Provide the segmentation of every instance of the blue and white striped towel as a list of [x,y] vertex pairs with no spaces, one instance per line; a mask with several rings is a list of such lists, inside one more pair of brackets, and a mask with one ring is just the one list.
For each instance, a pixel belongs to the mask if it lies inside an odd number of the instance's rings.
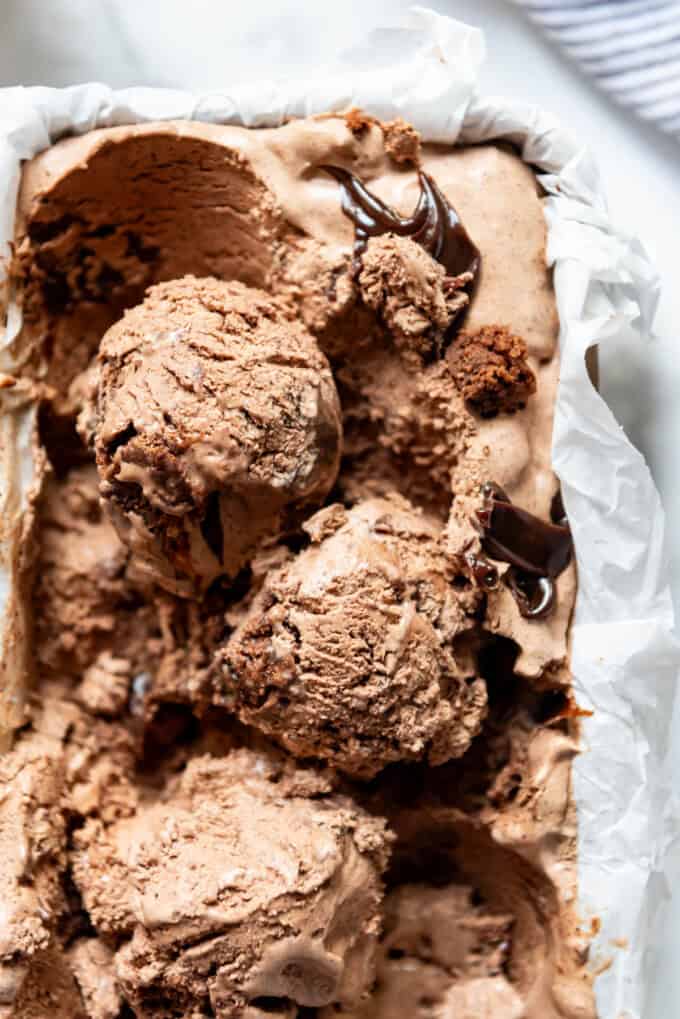
[[516,0],[536,23],[589,75],[618,102],[632,109],[641,117],[680,140],[680,0]]

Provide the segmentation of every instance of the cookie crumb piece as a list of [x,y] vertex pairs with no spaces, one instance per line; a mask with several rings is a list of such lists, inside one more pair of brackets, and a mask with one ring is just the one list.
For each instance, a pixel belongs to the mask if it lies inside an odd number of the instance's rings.
[[490,417],[502,412],[512,412],[526,405],[527,398],[536,391],[536,378],[527,360],[527,349],[525,341],[504,326],[490,325],[473,332],[463,330],[458,334],[447,355],[451,372],[462,395],[472,408],[483,417]]
[[347,128],[356,136],[361,137],[369,127],[376,122],[374,118],[361,109],[354,107],[347,111],[344,115]]
[[384,136],[385,149],[389,157],[398,165],[411,163],[418,165],[420,157],[420,136],[416,129],[402,118],[398,117],[390,122],[382,123],[381,126]]

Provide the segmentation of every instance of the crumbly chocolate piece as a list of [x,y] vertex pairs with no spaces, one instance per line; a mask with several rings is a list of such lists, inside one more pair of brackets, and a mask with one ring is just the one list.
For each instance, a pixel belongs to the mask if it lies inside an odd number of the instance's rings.
[[485,418],[503,412],[512,412],[525,406],[527,399],[536,391],[536,377],[528,362],[526,342],[520,337],[514,334],[505,326],[492,325],[483,327],[473,332],[463,330],[458,334],[447,355],[451,371],[462,394],[474,410]]
[[391,159],[396,163],[400,165],[411,163],[417,165],[419,161],[421,139],[417,130],[402,118],[398,117],[391,121],[380,124],[384,137],[385,150]]
[[358,108],[352,108],[343,115],[347,127],[355,137],[360,138],[366,135],[370,128],[375,126],[382,131],[385,153],[396,165],[411,164],[417,165],[419,161],[421,141],[419,132],[409,123],[400,117],[387,122],[382,122],[375,117]]
[[356,136],[361,137],[370,127],[376,123],[376,118],[367,113],[359,108],[353,107],[344,114],[344,118],[347,128]]

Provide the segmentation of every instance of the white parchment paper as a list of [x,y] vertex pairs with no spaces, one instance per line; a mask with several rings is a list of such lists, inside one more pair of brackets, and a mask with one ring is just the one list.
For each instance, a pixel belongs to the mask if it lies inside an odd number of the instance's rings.
[[[578,702],[594,712],[583,724],[583,751],[574,766],[574,786],[579,818],[579,906],[585,921],[597,916],[602,924],[592,952],[595,963],[609,964],[595,980],[600,1019],[644,1019],[653,969],[653,943],[666,893],[665,865],[677,828],[666,768],[667,743],[679,661],[664,559],[664,516],[649,471],[588,379],[583,356],[590,346],[650,332],[657,296],[657,278],[640,245],[610,224],[596,171],[586,151],[540,109],[476,95],[477,72],[485,54],[480,31],[417,7],[404,28],[381,30],[333,72],[298,82],[269,82],[202,95],[155,89],[112,90],[99,84],[67,89],[17,88],[0,91],[0,254],[9,253],[21,163],[66,134],[133,122],[181,118],[254,126],[275,125],[287,118],[358,106],[386,119],[402,115],[416,126],[425,140],[451,144],[503,138],[514,143],[537,170],[546,193],[545,206],[561,327],[561,377],[555,417],[553,457],[574,537],[579,571],[579,588],[573,632],[573,673]],[[20,518],[32,480],[30,454],[24,443],[20,468],[1,478],[0,509]],[[0,346],[0,371],[16,370],[11,344],[20,325],[20,310],[11,304]],[[27,410],[22,404],[20,428],[12,418],[11,401],[5,401],[0,444],[27,432]],[[0,547],[0,598],[4,604],[13,583],[10,549]],[[8,654],[6,620],[0,616],[1,665]]]

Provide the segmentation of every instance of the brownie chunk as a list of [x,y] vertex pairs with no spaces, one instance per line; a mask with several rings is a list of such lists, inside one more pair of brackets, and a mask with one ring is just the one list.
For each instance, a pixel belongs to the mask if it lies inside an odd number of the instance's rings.
[[384,136],[385,150],[389,157],[397,164],[407,164],[412,163],[418,165],[420,157],[420,135],[412,126],[400,117],[389,122],[381,124]]
[[512,412],[524,406],[529,396],[535,392],[536,386],[535,376],[527,360],[527,346],[522,338],[513,334],[506,326],[488,325],[474,332],[460,331],[447,355],[451,372],[462,395],[472,408],[483,417],[491,417],[500,412]]

